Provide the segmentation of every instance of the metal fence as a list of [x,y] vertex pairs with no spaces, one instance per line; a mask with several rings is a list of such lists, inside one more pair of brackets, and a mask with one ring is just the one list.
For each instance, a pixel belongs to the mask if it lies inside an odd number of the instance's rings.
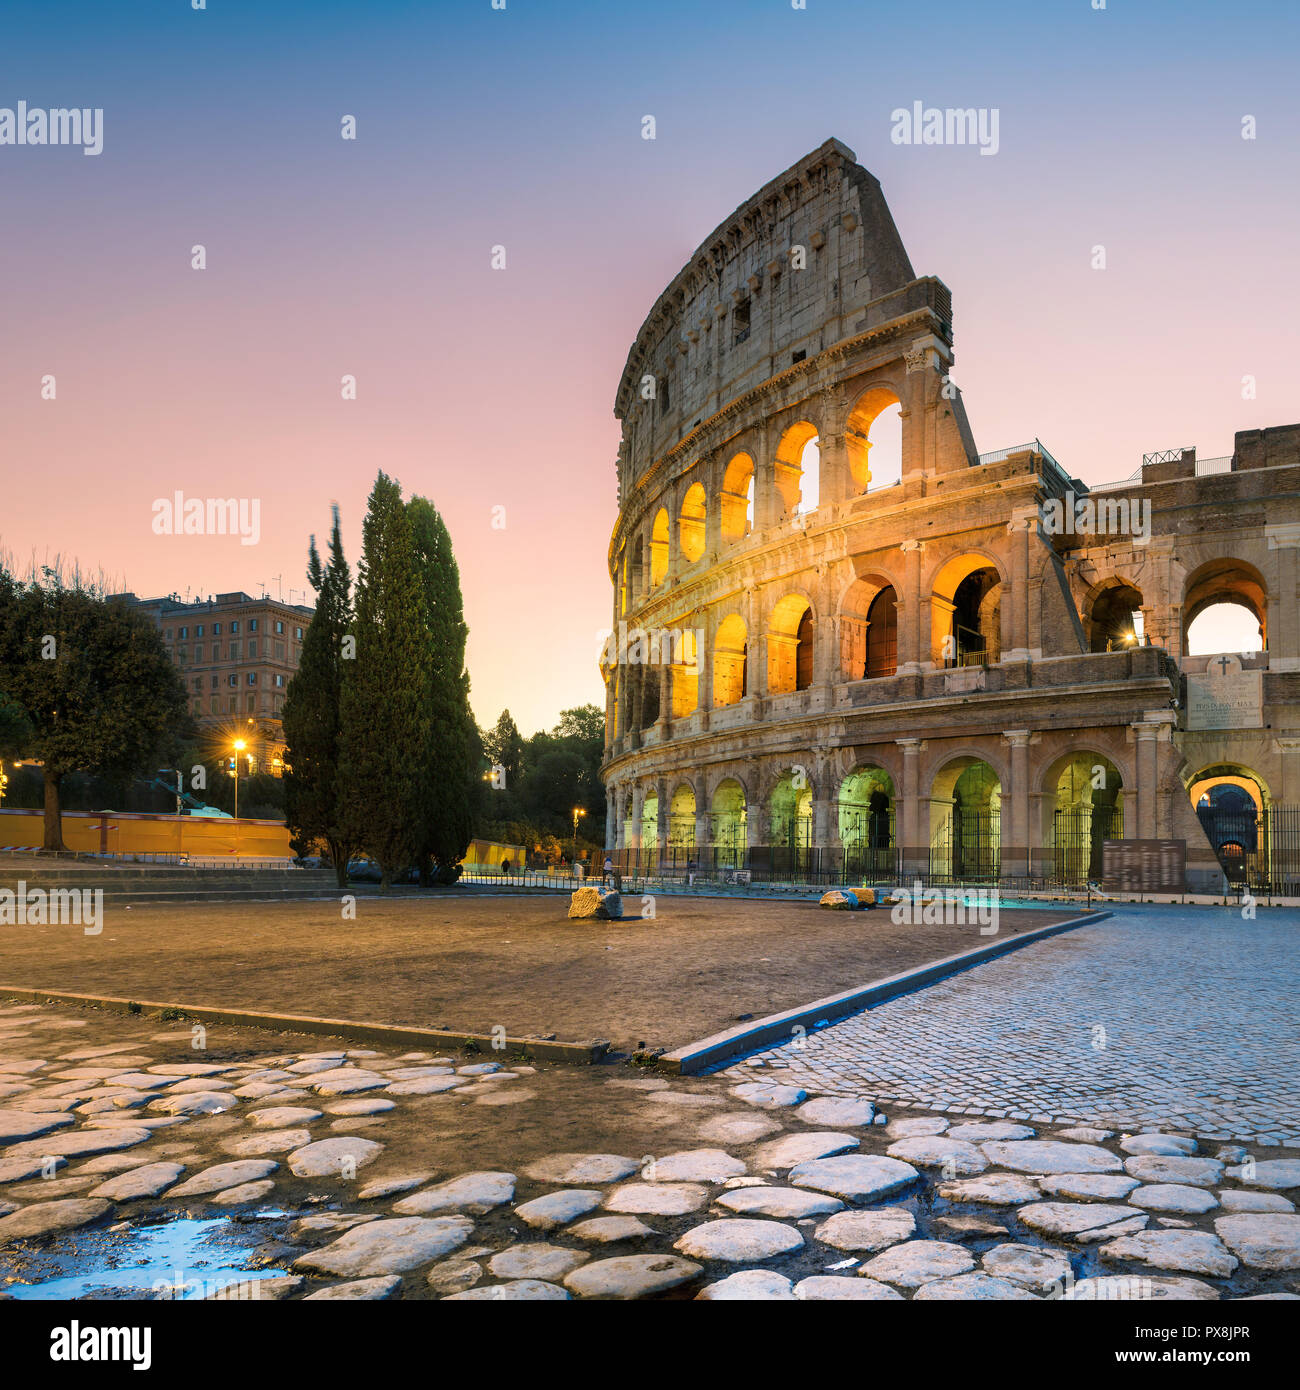
[[1234,808],[1200,807],[1197,812],[1198,818],[1230,884],[1256,892],[1290,896],[1300,894],[1300,807],[1277,804],[1260,811],[1241,811]]

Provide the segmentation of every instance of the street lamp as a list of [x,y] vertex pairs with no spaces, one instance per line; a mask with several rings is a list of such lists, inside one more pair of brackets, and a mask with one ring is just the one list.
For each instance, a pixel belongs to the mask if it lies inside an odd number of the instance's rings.
[[572,810],[573,824],[573,859],[576,864],[577,858],[577,834],[579,818],[586,815],[584,808],[576,807]]
[[234,760],[235,764],[235,794],[234,809],[235,859],[237,864],[238,856],[238,818],[239,772],[240,758],[246,746],[244,739],[236,739],[233,744],[236,755]]

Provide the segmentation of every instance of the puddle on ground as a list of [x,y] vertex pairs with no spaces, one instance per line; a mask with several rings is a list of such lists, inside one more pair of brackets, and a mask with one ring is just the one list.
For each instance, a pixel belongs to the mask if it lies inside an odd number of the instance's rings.
[[[154,1224],[72,1233],[55,1244],[31,1253],[19,1269],[11,1270],[3,1287],[9,1298],[39,1300],[172,1298],[199,1299],[231,1283],[284,1275],[287,1270],[258,1262],[258,1251],[264,1247],[264,1233],[253,1225],[222,1219],[180,1218]],[[269,1211],[254,1214],[265,1219],[284,1217],[291,1213]]]

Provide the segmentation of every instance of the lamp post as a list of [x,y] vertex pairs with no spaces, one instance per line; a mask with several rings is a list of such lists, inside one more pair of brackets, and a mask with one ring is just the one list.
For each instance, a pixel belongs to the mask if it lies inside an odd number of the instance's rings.
[[585,810],[579,807],[575,807],[572,812],[573,822],[573,861],[576,865],[578,851],[577,846],[577,838],[578,822],[580,817],[585,816]]
[[233,744],[235,752],[235,793],[234,812],[235,824],[234,828],[235,842],[235,850],[234,850],[236,865],[238,860],[238,832],[239,761],[246,746],[244,739],[236,739]]

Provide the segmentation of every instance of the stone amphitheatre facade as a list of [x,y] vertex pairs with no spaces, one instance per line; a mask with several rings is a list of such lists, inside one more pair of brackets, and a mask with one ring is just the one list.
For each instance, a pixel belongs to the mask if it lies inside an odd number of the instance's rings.
[[[631,348],[617,393],[619,514],[609,548],[614,635],[605,647],[607,844],[625,864],[886,879],[916,873],[933,880],[1080,880],[1098,875],[1105,841],[1184,841],[1189,886],[1216,887],[1241,864],[1272,885],[1300,869],[1287,810],[1300,802],[1300,622],[1296,607],[1300,524],[1300,426],[1238,432],[1231,459],[1198,460],[1191,449],[1150,457],[1128,483],[1089,491],[1036,443],[979,454],[949,370],[954,362],[951,293],[937,277],[915,275],[877,181],[832,139],[761,189],[712,233],[656,301]],[[1198,615],[1225,602],[1246,609],[1259,624],[1259,651],[1190,655],[1187,632]],[[902,437],[892,477],[872,468],[873,449],[888,420]]]

